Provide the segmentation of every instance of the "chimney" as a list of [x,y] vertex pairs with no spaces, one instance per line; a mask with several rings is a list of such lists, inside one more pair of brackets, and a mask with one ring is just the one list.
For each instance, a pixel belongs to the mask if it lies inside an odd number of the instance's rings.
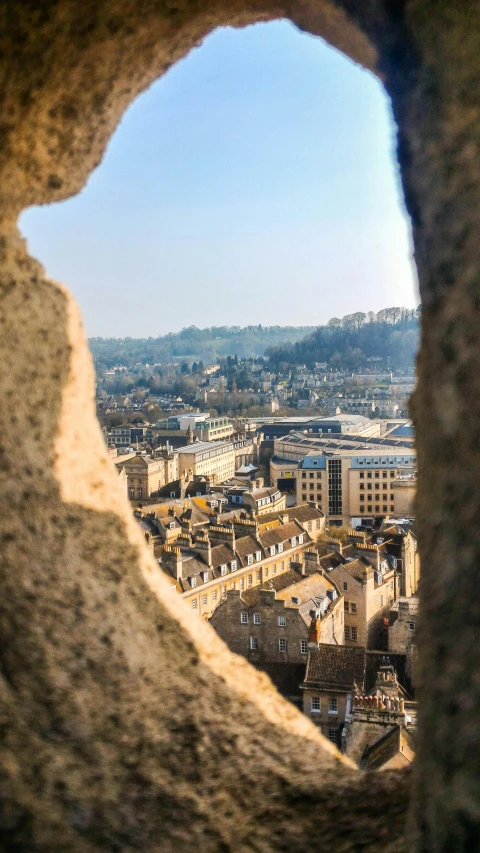
[[319,644],[321,640],[321,628],[320,619],[313,614],[311,621],[309,629],[308,642],[308,649],[311,650],[317,649]]
[[342,544],[339,540],[331,539],[327,541],[327,550],[329,553],[333,552],[337,553],[342,554]]
[[318,552],[314,551],[306,551],[303,555],[303,563],[302,574],[308,576],[314,574],[319,571],[320,567],[319,557]]

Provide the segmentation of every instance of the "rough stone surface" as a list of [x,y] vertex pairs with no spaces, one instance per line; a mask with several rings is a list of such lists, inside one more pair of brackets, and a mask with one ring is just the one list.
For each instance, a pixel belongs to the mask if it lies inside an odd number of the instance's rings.
[[[480,608],[474,593],[480,571],[478,413],[480,396],[478,233],[480,224],[479,160],[480,6],[476,0],[242,0],[21,0],[0,0],[0,580],[0,847],[6,851],[217,851],[305,851],[315,838],[322,848],[338,851],[470,851],[480,848],[480,647],[477,642]],[[63,199],[81,189],[130,101],[217,25],[240,25],[286,16],[310,32],[317,33],[379,75],[390,94],[399,131],[398,152],[407,206],[411,215],[424,311],[419,385],[414,404],[420,474],[418,505],[423,595],[419,748],[408,840],[403,837],[410,776],[401,772],[364,776],[339,756],[310,723],[274,693],[266,678],[230,654],[207,624],[194,620],[146,550],[112,472],[95,418],[92,368],[78,312],[68,292],[45,278],[41,265],[29,257],[16,229],[16,217],[25,206]]]

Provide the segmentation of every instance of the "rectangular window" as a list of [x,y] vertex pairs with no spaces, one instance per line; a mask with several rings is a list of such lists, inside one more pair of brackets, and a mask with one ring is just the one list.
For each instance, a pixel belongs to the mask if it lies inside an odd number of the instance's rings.
[[360,490],[363,491],[365,487],[363,483],[361,484],[360,485]]
[[349,603],[348,601],[344,601],[344,610],[345,612],[349,612]]
[[261,582],[261,571],[257,571],[256,574],[256,582],[259,583]]
[[273,566],[272,564],[272,574],[276,574],[277,570],[275,563]]
[[258,639],[255,637],[251,636],[250,639],[250,649],[253,650],[258,650]]
[[191,580],[191,586],[192,588],[196,587],[196,581],[197,581],[196,577],[192,577]]
[[[222,597],[226,596],[226,586],[222,586],[221,589],[221,593]],[[233,583],[233,587],[234,589],[234,585]]]
[[287,626],[286,625],[286,616],[280,615],[282,616],[278,616],[278,626],[283,627]]
[[317,696],[313,696],[311,699],[311,711],[314,713],[320,713],[321,711],[321,698]]
[[214,601],[214,603],[217,599],[217,590],[213,590],[212,595],[212,601]]
[[416,627],[414,622],[409,622],[408,625],[409,630],[411,631],[415,631],[415,627]]
[[227,573],[227,565],[222,565],[221,568],[221,576],[225,576]]
[[247,564],[250,565],[253,563],[253,556],[254,555],[250,554],[248,555],[247,556]]
[[207,602],[207,595],[202,595],[202,597],[201,602],[203,606],[206,606]]
[[260,561],[262,556],[260,551],[257,551],[255,555],[257,563],[259,561]]
[[348,591],[348,584],[345,580],[343,583],[343,591]]
[[379,602],[379,606],[382,607],[384,602],[384,600],[383,595],[380,595]]
[[192,609],[196,610],[197,608],[197,600],[195,599],[193,600],[192,601]]
[[328,459],[328,488],[329,510],[329,515],[341,515],[343,506],[342,499],[342,463],[340,459]]
[[361,478],[359,479],[364,479],[364,472],[360,472],[359,477]]
[[231,571],[235,571],[237,568],[237,562],[238,561],[234,560],[232,561],[231,562]]
[[364,514],[365,509],[364,505],[360,505],[360,513]]
[[256,625],[260,625],[261,623],[261,617],[260,613],[254,613],[253,616],[253,624]]
[[350,630],[349,626],[345,626],[344,630],[344,634],[345,640],[349,640],[350,638]]
[[337,729],[332,727],[329,728],[329,733],[328,738],[332,743],[336,744],[337,742]]
[[388,512],[388,508],[387,505],[383,505],[382,507],[382,511],[383,513],[387,513]]
[[275,545],[271,546],[269,550],[270,550],[270,556],[274,556],[275,554]]
[[357,612],[357,604],[353,602],[351,604],[351,612],[352,614],[356,614]]
[[278,648],[279,652],[286,652],[287,650],[287,642],[286,638],[279,638],[278,643]]
[[253,577],[250,573],[248,576],[248,585],[250,588],[253,584]]
[[269,568],[267,565],[264,569],[264,577],[267,578],[268,578],[269,574]]
[[329,714],[338,714],[338,699],[335,697],[330,697],[329,700]]
[[278,546],[278,552],[281,553],[283,552],[284,548],[284,547],[283,543],[279,543]]
[[248,624],[249,619],[248,612],[242,611],[240,615],[241,615],[241,624]]
[[351,640],[353,641],[357,641],[357,629],[356,627],[352,627],[351,630]]
[[308,640],[304,639],[303,638],[300,642],[300,648],[301,654],[308,654]]

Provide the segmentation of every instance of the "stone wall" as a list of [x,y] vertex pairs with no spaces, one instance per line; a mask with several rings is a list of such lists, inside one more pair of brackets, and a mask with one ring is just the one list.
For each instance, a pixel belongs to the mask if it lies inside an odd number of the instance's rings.
[[[7,851],[219,850],[304,850],[314,836],[333,851],[404,850],[464,853],[479,848],[480,678],[480,605],[473,595],[480,572],[478,421],[480,413],[479,293],[480,169],[480,6],[476,0],[292,0],[204,0],[143,0],[39,0],[35,3],[2,1],[0,5],[0,395],[0,517],[1,559],[0,634],[2,742],[0,748],[2,848]],[[239,25],[285,16],[374,71],[384,82],[398,127],[397,149],[406,204],[411,217],[423,307],[418,386],[413,403],[419,466],[417,506],[422,574],[422,622],[419,632],[421,687],[417,763],[408,842],[403,841],[408,774],[373,774],[365,780],[320,737],[318,730],[274,694],[266,679],[229,653],[207,625],[192,619],[148,552],[119,487],[95,417],[93,370],[77,309],[67,290],[47,279],[39,263],[29,257],[15,224],[24,207],[64,199],[82,188],[130,101],[218,25]]]

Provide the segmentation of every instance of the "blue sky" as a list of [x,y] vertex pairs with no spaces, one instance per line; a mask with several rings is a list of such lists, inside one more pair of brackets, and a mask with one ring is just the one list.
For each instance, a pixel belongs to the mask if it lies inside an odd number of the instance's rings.
[[302,33],[285,21],[239,29],[219,29],[136,100],[124,116],[100,165],[80,194],[64,203],[25,211],[19,224],[33,254],[43,262],[50,276],[68,285],[81,306],[87,335],[152,337],[187,326],[264,324],[313,325],[358,310],[377,310],[392,305],[414,306],[418,303],[409,224],[404,208],[395,156],[395,131],[388,101],[378,80],[320,40]]

